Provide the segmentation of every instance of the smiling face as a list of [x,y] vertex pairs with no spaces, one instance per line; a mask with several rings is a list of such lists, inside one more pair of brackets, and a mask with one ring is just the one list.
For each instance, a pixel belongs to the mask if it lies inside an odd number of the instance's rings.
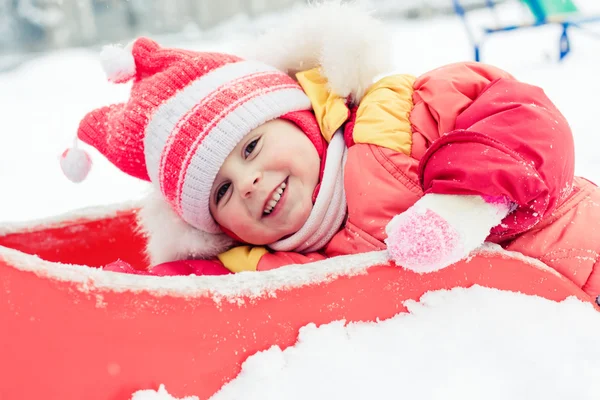
[[219,225],[231,231],[246,243],[258,245],[269,244],[298,231],[305,223],[313,206],[312,197],[319,180],[320,161],[317,150],[301,129],[292,123],[281,119],[276,119],[260,126],[247,134],[228,156],[220,169],[211,189],[210,212]]

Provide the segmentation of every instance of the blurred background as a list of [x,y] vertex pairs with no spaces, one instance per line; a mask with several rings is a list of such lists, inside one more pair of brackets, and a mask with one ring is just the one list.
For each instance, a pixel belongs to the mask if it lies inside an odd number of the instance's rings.
[[[49,50],[68,47],[91,46],[109,42],[125,41],[140,35],[183,35],[188,39],[199,37],[203,32],[235,19],[249,19],[291,9],[305,4],[308,0],[0,0],[0,53],[3,57],[0,69],[10,68],[29,56]],[[434,15],[454,13],[452,0],[374,0],[370,2],[379,14],[388,18],[428,18]],[[483,7],[488,0],[461,0],[461,4],[468,8]],[[505,0],[495,0],[499,4]]]
[[[109,204],[136,201],[146,193],[149,185],[124,174],[106,160],[94,149],[84,145],[94,163],[88,178],[80,184],[73,184],[64,177],[59,166],[59,155],[73,144],[79,122],[85,114],[95,108],[127,100],[130,84],[116,85],[108,83],[98,60],[101,45],[118,42],[123,44],[140,35],[149,36],[164,46],[216,51],[231,51],[307,4],[307,0],[0,0],[0,233],[5,223],[44,218],[86,207],[103,207]],[[565,10],[574,18],[597,19],[569,30],[571,53],[560,60],[563,24],[543,24],[529,0],[365,0],[375,14],[383,18],[393,37],[392,53],[398,72],[418,75],[447,63],[475,59],[475,44],[480,44],[481,61],[503,68],[521,80],[542,87],[568,119],[574,132],[577,156],[576,172],[600,183],[600,157],[596,154],[600,140],[596,115],[600,109],[600,21],[600,0],[535,0],[555,17]],[[486,29],[501,29],[497,34],[485,35]],[[535,28],[512,29],[531,25]]]

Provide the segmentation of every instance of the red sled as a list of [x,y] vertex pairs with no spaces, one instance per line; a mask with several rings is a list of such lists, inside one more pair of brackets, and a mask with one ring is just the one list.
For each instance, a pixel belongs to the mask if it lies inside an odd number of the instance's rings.
[[403,304],[406,299],[418,300],[427,291],[477,285],[541,296],[558,302],[572,296],[584,301],[594,301],[573,283],[539,262],[490,246],[469,259],[437,272],[419,275],[393,265],[382,252],[340,257],[305,265],[286,267],[271,271],[218,276],[157,277],[122,274],[95,268],[120,259],[142,269],[144,239],[134,232],[136,207],[125,207],[120,209],[84,211],[53,220],[20,226],[0,226],[0,399],[125,400],[138,390],[158,388],[161,383],[175,397],[195,395],[202,399],[208,398],[239,373],[242,364],[248,356],[276,345],[285,348],[295,343],[299,329],[309,323],[324,324],[337,320],[356,321],[377,321],[407,311]]

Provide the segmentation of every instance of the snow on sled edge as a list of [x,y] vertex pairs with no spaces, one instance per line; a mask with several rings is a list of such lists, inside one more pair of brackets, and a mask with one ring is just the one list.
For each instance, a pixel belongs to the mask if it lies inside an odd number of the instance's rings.
[[417,300],[428,291],[476,285],[536,295],[557,301],[573,296],[585,301],[593,300],[571,282],[541,263],[493,245],[485,246],[469,259],[434,273],[420,275],[394,266],[383,252],[340,257],[305,265],[291,266],[267,272],[205,277],[150,277],[107,272],[94,268],[119,257],[139,267],[143,266],[143,239],[132,230],[137,208],[126,206],[67,215],[53,220],[23,224],[17,228],[0,227],[0,320],[2,324],[0,370],[0,398],[39,398],[125,400],[138,390],[166,385],[173,396],[195,395],[207,399],[240,372],[242,362],[249,356],[274,345],[284,348],[295,344],[299,328],[312,322],[318,325],[337,320],[356,321],[374,321],[388,318],[405,311],[404,300]]

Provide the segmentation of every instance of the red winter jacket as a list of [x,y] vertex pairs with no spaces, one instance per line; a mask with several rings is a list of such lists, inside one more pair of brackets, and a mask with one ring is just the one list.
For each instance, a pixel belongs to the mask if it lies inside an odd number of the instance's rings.
[[341,230],[321,252],[306,255],[272,252],[263,248],[239,247],[219,256],[219,261],[197,261],[197,263],[224,266],[233,271],[271,269],[287,264],[313,261],[333,256],[385,249],[385,227],[392,218],[412,206],[424,193],[505,196],[519,206],[492,230],[488,240],[542,261],[571,279],[591,295],[600,294],[600,232],[591,221],[600,221],[600,192],[596,186],[582,179],[574,179],[574,144],[568,123],[540,88],[520,82],[501,69],[478,63],[457,63],[438,68],[417,78],[407,75],[387,76],[370,87],[358,107],[347,107],[345,101],[327,92],[327,82],[314,70],[298,73],[298,80],[311,100],[326,140],[342,125],[346,123],[346,138],[350,146],[345,171],[345,185],[348,207],[348,218]]

